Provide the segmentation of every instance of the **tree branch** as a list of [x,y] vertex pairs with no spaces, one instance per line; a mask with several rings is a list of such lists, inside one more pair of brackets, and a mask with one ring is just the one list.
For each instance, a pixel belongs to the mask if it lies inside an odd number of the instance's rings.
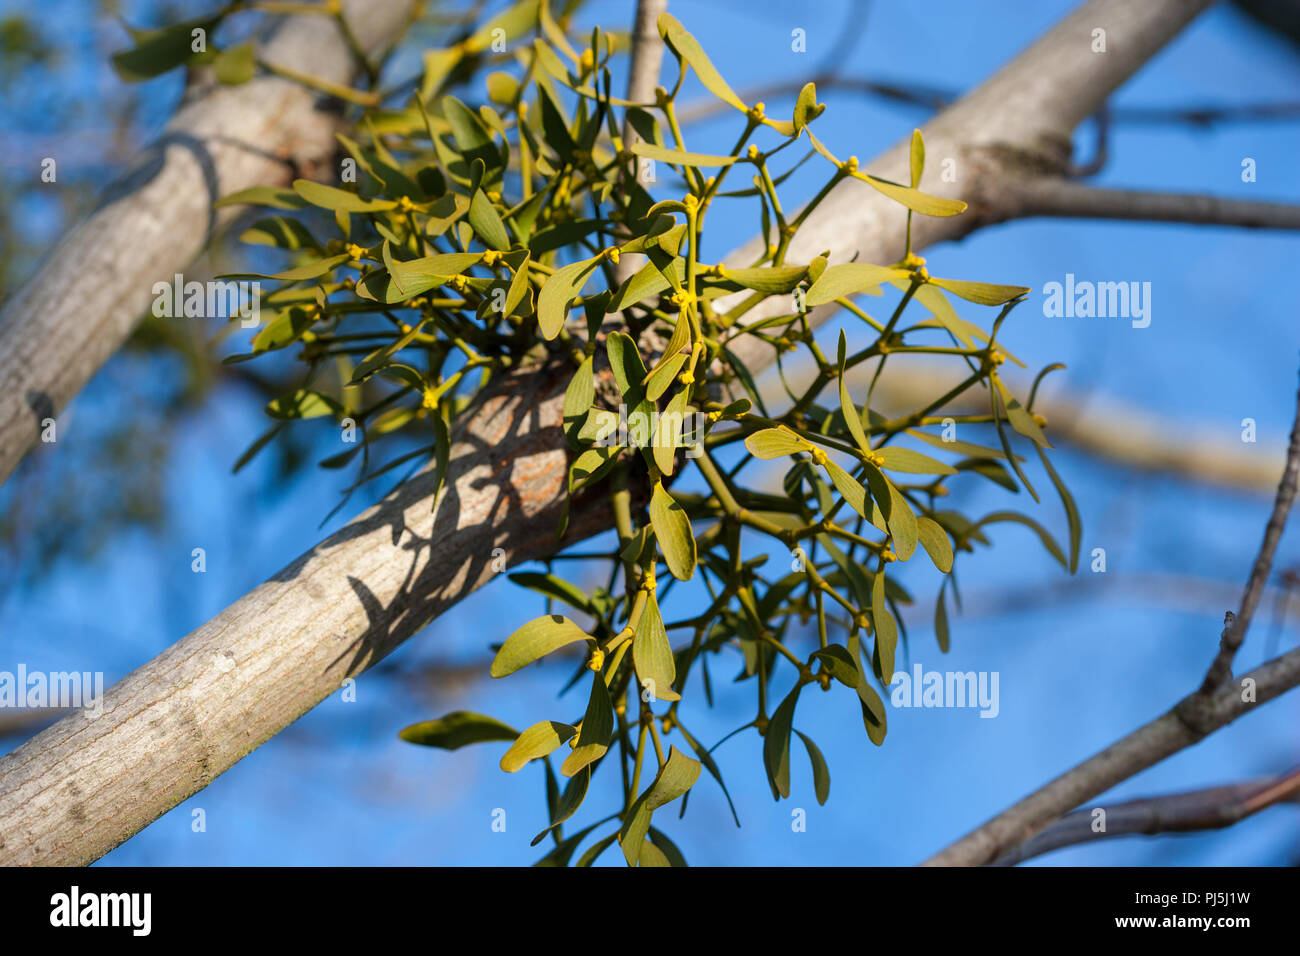
[[[1263,542],[1242,599],[1240,615],[1234,624],[1232,612],[1227,613],[1220,651],[1202,685],[1165,714],[1036,791],[927,861],[925,865],[979,865],[998,858],[1010,847],[1026,842],[1060,815],[1235,720],[1256,702],[1263,703],[1300,684],[1300,647],[1247,674],[1240,688],[1228,683],[1232,658],[1244,637],[1269,574],[1274,552],[1296,491],[1297,470],[1300,466],[1300,393],[1286,465]],[[1254,693],[1247,693],[1248,679],[1255,681]]]
[[[281,185],[291,180],[295,168],[308,170],[329,162],[335,151],[336,114],[318,93],[294,82],[269,75],[232,87],[213,87],[180,108],[159,142],[139,156],[127,172],[105,190],[100,206],[61,240],[42,266],[0,310],[0,460],[0,482],[6,479],[39,437],[44,419],[55,417],[124,342],[151,301],[155,281],[171,282],[204,248],[212,234],[238,210],[211,206],[221,196],[255,185]],[[346,83],[357,67],[333,18],[307,13],[286,19],[264,44],[260,55],[268,62],[334,83]],[[350,1],[351,21],[366,49],[376,49],[406,23],[412,0]]]
[[1276,229],[1300,229],[1300,205],[1275,202],[1237,200],[1203,195],[1158,192],[1094,187],[1055,177],[1036,177],[1013,184],[1010,188],[1020,205],[1011,214],[1013,218],[1046,217],[1149,221]]
[[[1275,490],[1281,473],[1282,448],[1251,445],[1213,431],[1190,430],[1183,422],[1175,423],[1128,404],[1086,394],[1044,394],[1040,391],[1033,410],[1045,416],[1054,443],[1058,438],[1085,453],[1115,465],[1156,474],[1171,474],[1185,480],[1261,493]],[[960,378],[949,369],[920,363],[903,373],[887,369],[878,382],[873,398],[882,412],[895,415],[908,413],[959,382]],[[987,402],[974,395],[961,396],[948,407],[955,413],[987,410]],[[864,369],[850,373],[849,382],[866,384],[872,370]]]
[[1096,809],[1082,809],[1069,813],[1024,843],[1011,849],[990,865],[1011,866],[1064,847],[1128,835],[1193,832],[1226,828],[1267,808],[1285,802],[1300,802],[1300,766],[1280,776],[1238,784],[1133,800],[1098,809],[1104,810],[1104,829],[1093,830]]
[[[604,503],[575,503],[565,543],[552,536],[564,501],[565,446],[561,436],[563,378],[546,369],[513,376],[467,414],[457,440],[443,498],[431,514],[432,475],[427,470],[265,583],[108,691],[99,720],[71,715],[0,760],[0,863],[87,863],[120,843],[202,786],[433,619],[493,576],[493,558],[503,567],[542,555],[613,524]],[[930,220],[913,230],[914,247],[966,234],[997,217],[1007,168],[1027,160],[1058,169],[1068,156],[1070,131],[1202,9],[1210,0],[1091,0],[924,130],[931,157],[958,156],[960,190],[973,209],[957,220]],[[791,261],[803,261],[829,247],[834,261],[891,261],[903,252],[903,219],[896,205],[864,183],[849,179],[805,223]],[[870,164],[873,173],[903,180],[907,166],[906,140]],[[751,336],[735,342],[755,373],[772,363],[771,349]],[[1104,56],[1091,53],[1091,30],[1106,27],[1113,49]],[[818,309],[812,318],[822,321],[833,309]],[[752,259],[753,244],[734,258]]]

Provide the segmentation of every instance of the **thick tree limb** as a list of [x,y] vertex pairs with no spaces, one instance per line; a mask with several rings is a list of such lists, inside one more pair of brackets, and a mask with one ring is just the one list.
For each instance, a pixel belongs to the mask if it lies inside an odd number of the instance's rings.
[[[1240,614],[1227,613],[1219,651],[1202,685],[1165,714],[1059,777],[928,860],[925,865],[979,865],[996,859],[1011,847],[1024,843],[1061,815],[1233,721],[1257,703],[1263,703],[1300,684],[1300,647],[1246,674],[1239,685],[1230,682],[1232,659],[1244,636],[1269,575],[1275,550],[1296,492],[1297,471],[1300,467],[1300,394],[1284,472],[1256,562],[1242,598]],[[1251,680],[1255,683],[1253,694],[1245,690]]]
[[1035,177],[1016,184],[1011,188],[1019,200],[1019,208],[1012,213],[1012,218],[1051,217],[1169,222],[1274,229],[1300,229],[1300,206],[1276,202],[1236,200],[1204,195],[1171,193],[1094,187],[1054,177]]
[[[63,238],[43,265],[0,311],[0,481],[5,480],[40,436],[43,419],[54,418],[123,342],[153,299],[152,285],[184,270],[235,210],[212,210],[215,199],[253,185],[284,185],[296,169],[317,167],[334,155],[337,118],[318,94],[297,83],[271,76],[232,87],[212,87],[181,107],[160,140],[107,189],[98,208]],[[306,14],[288,19],[263,46],[262,57],[270,63],[336,83],[347,83],[356,68],[347,44],[330,16]],[[392,39],[409,15],[412,0],[354,0],[346,5],[360,43],[371,51]]]
[[1010,866],[1064,847],[1124,836],[1195,832],[1226,828],[1275,805],[1285,802],[1300,802],[1300,766],[1279,776],[1250,782],[1128,801],[1097,809],[1104,810],[1104,830],[1093,830],[1096,819],[1093,809],[1083,809],[1068,814],[1029,840],[1001,856],[991,866]]
[[[434,480],[425,472],[107,692],[101,718],[67,717],[0,761],[0,863],[85,863],[106,852],[202,786],[301,714],[492,576],[493,549],[506,566],[556,550],[553,534],[563,496],[565,453],[560,431],[562,397],[556,375],[523,373],[469,414],[456,445],[445,497],[431,516],[429,499]],[[966,216],[922,223],[913,236],[917,247],[962,235],[999,217],[1006,171],[1028,164],[1056,171],[1068,157],[1070,131],[1206,5],[1210,0],[1092,0],[926,128],[927,152],[935,160],[958,157],[960,193],[974,207]],[[850,179],[806,222],[790,261],[802,261],[828,247],[837,262],[858,253],[867,261],[891,261],[903,252],[903,217],[895,205],[864,184]],[[568,541],[609,526],[610,518],[599,504],[575,506]],[[868,165],[873,172],[901,180],[907,167],[905,143]],[[771,351],[751,337],[735,343],[756,372],[771,362]],[[1099,25],[1108,29],[1111,53],[1091,53],[1091,31]]]

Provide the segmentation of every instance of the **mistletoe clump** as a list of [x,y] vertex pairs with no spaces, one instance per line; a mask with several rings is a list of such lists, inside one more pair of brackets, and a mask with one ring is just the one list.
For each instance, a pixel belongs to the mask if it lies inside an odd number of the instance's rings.
[[[943,574],[933,622],[941,650],[948,646],[947,590],[957,597],[955,558],[989,544],[987,526],[1012,520],[1033,528],[1054,558],[1073,571],[1081,533],[1073,501],[1048,460],[1042,418],[1022,404],[1002,376],[1005,361],[1022,364],[998,343],[999,329],[1028,288],[934,277],[910,247],[911,216],[957,216],[966,205],[919,190],[925,159],[920,132],[913,135],[909,185],[880,179],[833,155],[809,128],[824,109],[808,83],[788,121],[740,100],[682,24],[664,14],[658,30],[679,65],[675,85],[648,105],[611,95],[612,38],[597,29],[581,53],[541,2],[525,35],[486,78],[487,102],[475,109],[444,92],[470,58],[483,56],[493,24],[426,58],[426,72],[401,111],[369,106],[356,120],[364,141],[339,137],[361,177],[353,189],[298,180],[291,190],[254,189],[223,201],[267,205],[284,212],[255,224],[244,238],[288,250],[297,259],[262,303],[272,314],[239,362],[298,344],[307,369],[305,383],[267,406],[276,423],[254,450],[292,419],[329,416],[360,429],[362,442],[321,464],[341,468],[363,452],[355,487],[408,461],[431,460],[445,474],[451,431],[482,389],[513,368],[572,363],[564,407],[569,494],[608,494],[615,515],[618,548],[583,560],[605,564],[607,585],[588,592],[550,570],[511,575],[579,618],[553,612],[523,624],[499,646],[490,674],[503,678],[565,647],[584,651],[572,683],[588,684],[586,709],[519,730],[463,710],[404,730],[405,740],[449,748],[486,740],[510,740],[500,765],[511,773],[536,760],[545,766],[550,824],[536,839],[555,843],[544,862],[564,865],[590,838],[583,865],[617,842],[629,865],[682,863],[681,853],[652,822],[656,809],[688,793],[703,770],[723,783],[710,749],[688,730],[691,674],[711,705],[710,661],[739,650],[739,684],[756,695],[752,728],[763,737],[763,760],[774,797],[789,797],[792,737],[806,745],[819,802],[830,792],[828,764],[813,741],[795,729],[796,709],[810,684],[856,698],[867,737],[879,746],[888,729],[884,700],[911,596],[900,574],[921,552]],[[863,181],[899,204],[910,238],[893,264],[788,260],[791,245],[811,213],[848,177]],[[945,506],[950,478],[971,472],[1037,497],[1013,445],[1029,441],[1065,503],[1071,537],[1066,551],[1034,520],[1007,510],[973,519]],[[964,364],[964,380],[908,414],[890,419],[871,406],[881,370],[918,354]],[[688,151],[675,108],[688,72],[741,116],[738,138],[725,156]],[[716,201],[748,202],[756,211],[765,248],[749,263],[726,265],[703,257],[705,225]],[[765,400],[739,353],[784,363],[796,352],[816,366],[810,383]],[[562,828],[580,810],[596,772],[617,764],[623,800],[604,818],[566,836]],[[833,304],[856,316],[865,346],[850,348],[843,332],[831,357],[815,337],[808,309]],[[826,183],[800,211],[787,213],[778,186],[809,159],[830,163]],[[852,300],[888,288],[900,294],[888,318],[877,320]],[[988,432],[997,445],[958,441],[939,431],[945,421]],[[648,170],[671,168],[676,198],[651,196]],[[417,438],[416,450],[376,462],[394,434]],[[987,414],[953,413],[950,404],[985,391]],[[988,327],[957,315],[967,303],[997,311]],[[852,373],[872,361],[875,369],[865,389]],[[677,602],[678,585],[701,599]]]

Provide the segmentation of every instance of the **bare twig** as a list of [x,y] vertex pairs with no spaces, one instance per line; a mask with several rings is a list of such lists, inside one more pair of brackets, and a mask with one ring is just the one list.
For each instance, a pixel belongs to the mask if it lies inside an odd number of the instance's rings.
[[1105,807],[1078,810],[1066,815],[1027,841],[1005,853],[990,865],[1009,866],[1064,847],[1123,836],[1194,832],[1225,828],[1279,803],[1300,801],[1300,767],[1295,767],[1280,776],[1238,784],[1132,800]]
[[1009,849],[1028,840],[1061,815],[1233,721],[1256,703],[1262,703],[1300,684],[1300,648],[1272,660],[1243,677],[1241,688],[1224,682],[1230,674],[1231,661],[1244,636],[1268,576],[1275,548],[1295,493],[1296,471],[1300,466],[1300,396],[1287,462],[1264,540],[1242,600],[1240,619],[1233,625],[1231,612],[1221,640],[1221,650],[1204,683],[1169,711],[1033,793],[927,861],[925,865],[979,865],[996,859]]
[[1273,510],[1265,529],[1263,540],[1238,612],[1234,617],[1229,613],[1221,640],[1220,649],[1209,669],[1200,690],[1201,695],[1208,696],[1231,678],[1232,662],[1244,639],[1269,577],[1277,545],[1284,529],[1296,494],[1297,479],[1300,474],[1300,396],[1298,396],[1295,422],[1291,433],[1286,466],[1278,488]]

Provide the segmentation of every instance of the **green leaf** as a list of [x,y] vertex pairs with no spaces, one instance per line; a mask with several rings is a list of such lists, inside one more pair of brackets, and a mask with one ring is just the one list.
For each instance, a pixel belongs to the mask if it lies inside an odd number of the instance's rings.
[[769,783],[775,799],[790,796],[790,739],[794,714],[802,684],[796,686],[781,703],[773,714],[764,733],[763,757]]
[[[663,858],[670,867],[688,867],[684,856],[668,837],[654,827],[650,827],[648,831],[648,841]],[[643,846],[641,865],[646,865],[646,851]]]
[[571,303],[579,294],[600,261],[599,257],[573,263],[563,267],[545,281],[540,292],[537,309],[539,325],[545,340],[553,340],[563,327]]
[[369,213],[390,210],[396,207],[397,203],[390,200],[368,199],[351,192],[304,179],[296,179],[292,185],[295,192],[310,204],[329,210],[353,213]]
[[566,776],[571,777],[604,755],[610,742],[614,724],[614,717],[611,698],[602,674],[595,671],[588,704],[575,747],[562,763],[561,772]]
[[554,721],[541,721],[523,731],[502,757],[500,762],[501,770],[510,773],[516,772],[532,760],[549,755],[562,744],[573,737],[577,730],[572,726]]
[[856,663],[845,647],[837,644],[831,644],[814,652],[812,658],[820,661],[831,676],[845,686],[852,688],[856,688],[859,671]]
[[214,208],[243,204],[267,206],[282,209],[303,209],[308,205],[301,197],[291,190],[266,186],[253,186],[227,195],[213,203]]
[[819,805],[825,805],[829,795],[830,785],[830,778],[828,765],[820,750],[811,739],[801,732],[794,730],[803,742],[807,751],[812,767],[815,792]]
[[506,676],[550,653],[573,642],[593,640],[578,625],[562,615],[551,614],[535,619],[518,628],[503,644],[493,660],[490,671],[492,677],[497,678]]
[[674,656],[664,626],[656,598],[651,591],[633,639],[632,654],[637,677],[644,692],[649,690],[655,700],[678,701],[681,697],[672,689],[676,676]]
[[647,142],[639,141],[633,145],[632,152],[637,155],[657,161],[679,166],[701,167],[725,167],[737,162],[737,157],[696,153],[670,149]]
[[872,512],[867,503],[865,488],[846,471],[834,462],[828,459],[825,463],[824,467],[836,488],[854,511],[868,520],[872,520]]
[[987,306],[998,306],[1030,292],[1030,288],[1026,287],[1002,285],[931,277],[929,281],[968,301]]
[[809,450],[808,444],[787,428],[777,427],[760,430],[749,435],[744,441],[745,448],[756,458],[768,460]]
[[913,189],[917,188],[920,184],[925,162],[925,147],[920,129],[914,129],[910,146],[910,184]]
[[344,407],[334,399],[315,391],[300,389],[288,395],[279,397],[268,403],[266,407],[267,414],[274,418],[285,419],[305,419],[329,415],[343,415]]
[[676,453],[683,443],[683,436],[688,408],[689,387],[682,387],[670,400],[663,414],[659,417],[654,438],[654,461],[664,475],[671,476],[676,465]]
[[688,580],[693,576],[697,557],[695,540],[689,519],[686,513],[660,482],[656,482],[649,507],[649,515],[654,532],[670,572],[679,580]]
[[879,287],[884,283],[907,278],[909,274],[906,270],[863,263],[848,263],[827,267],[809,289],[805,297],[805,305],[812,307],[863,292],[873,292],[879,295]]
[[622,396],[628,400],[628,404],[635,404],[634,399],[639,398],[642,388],[641,383],[646,379],[646,368],[636,343],[630,336],[623,332],[613,332],[607,339],[606,345],[608,358],[614,378]]
[[916,520],[918,537],[923,547],[938,570],[947,573],[951,571],[953,559],[951,542],[946,531],[936,522],[924,516],[918,516]]
[[411,743],[450,750],[455,750],[465,745],[482,742],[504,740],[514,741],[520,736],[519,732],[505,724],[492,718],[466,711],[454,711],[440,718],[413,724],[403,729],[399,734],[400,738]]
[[658,19],[658,28],[661,36],[676,54],[694,69],[704,86],[717,98],[743,112],[747,112],[748,108],[729,86],[713,65],[695,38],[669,13],[661,13]]
[[825,107],[816,103],[816,92],[814,83],[810,82],[803,87],[798,95],[793,115],[793,125],[796,133],[800,131],[824,111]]
[[619,842],[629,866],[636,865],[654,811],[689,791],[698,779],[702,765],[697,761],[684,755],[673,746],[666,761],[651,785],[635,802],[626,817],[619,833]]
[[917,520],[907,500],[892,482],[888,482],[891,499],[888,524],[896,555],[903,561],[909,560],[915,550],[918,539]]
[[844,378],[845,362],[845,336],[841,329],[840,340],[839,386],[839,396],[842,416],[855,443],[863,454],[868,455],[874,454],[863,426],[861,416],[850,395]]
[[935,628],[937,642],[941,653],[948,653],[950,645],[950,637],[948,617],[942,588],[936,601],[935,614]]
[[468,210],[467,219],[477,235],[489,248],[502,251],[508,250],[511,244],[506,228],[496,209],[483,191],[480,189],[475,191]]
[[228,85],[239,85],[247,82],[253,77],[256,65],[254,46],[250,43],[244,43],[218,53],[213,64],[215,75],[219,82]]
[[871,611],[875,632],[875,654],[882,683],[888,686],[892,681],[898,635],[896,623],[887,607],[885,597],[885,577],[882,567],[876,574],[873,586]]
[[205,36],[205,44],[211,44],[211,33],[221,21],[223,16],[211,16],[184,21],[161,29],[134,32],[136,43],[135,48],[115,54],[111,58],[113,66],[121,78],[128,82],[142,81],[169,71],[198,56],[193,49],[195,36],[193,31],[202,30]]
[[992,379],[997,388],[1002,400],[1007,419],[1016,431],[1032,440],[1041,448],[1048,448],[1052,447],[1038,424],[1029,413],[1010,392],[998,376],[993,375]]
[[565,788],[555,808],[550,825],[536,835],[529,845],[535,846],[544,839],[546,835],[572,817],[580,807],[589,789],[591,774],[591,767],[585,767],[574,776]]
[[870,175],[855,172],[852,175],[868,184],[887,197],[920,214],[935,217],[949,217],[962,213],[967,207],[966,202],[931,195],[916,189],[905,187]]
[[805,266],[770,266],[758,268],[726,269],[719,274],[719,278],[753,290],[770,294],[786,294],[794,290],[807,274],[809,269]]
[[586,420],[589,412],[593,405],[595,394],[594,369],[593,356],[588,356],[576,371],[566,390],[563,408],[563,417],[566,433],[575,436]]
[[880,459],[879,468],[906,473],[928,475],[950,475],[957,474],[957,470],[951,466],[925,455],[907,448],[892,446],[887,446],[876,450],[874,454]]
[[1069,559],[1068,569],[1071,574],[1076,573],[1081,544],[1082,525],[1077,506],[1071,493],[1050,462],[1041,446],[1038,451],[1044,467],[1057,490],[1066,511],[1069,531]]

